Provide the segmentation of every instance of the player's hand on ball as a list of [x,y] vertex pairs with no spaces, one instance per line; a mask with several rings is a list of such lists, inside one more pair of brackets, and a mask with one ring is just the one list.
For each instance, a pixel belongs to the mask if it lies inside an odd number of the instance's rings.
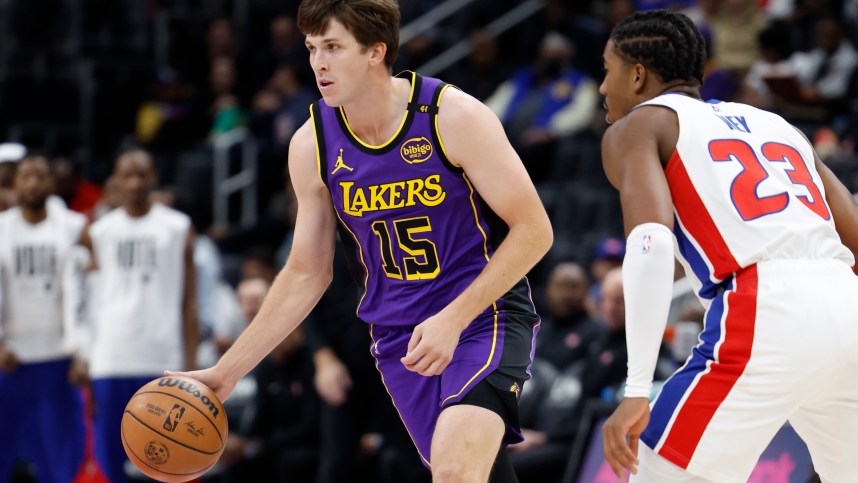
[[225,401],[231,393],[235,386],[235,382],[230,383],[226,381],[226,378],[219,373],[214,367],[195,371],[181,372],[165,371],[165,376],[182,376],[194,379],[204,384],[212,390],[220,401]]
[[617,408],[604,424],[602,429],[603,435],[603,445],[605,457],[613,471],[622,482],[625,476],[623,469],[629,470],[632,474],[636,474],[638,461],[637,457],[639,437],[648,424],[650,417],[649,402],[647,398],[624,398]]
[[449,363],[458,344],[462,328],[453,324],[439,313],[427,319],[415,327],[411,338],[409,342],[407,354],[401,360],[407,369],[425,376],[439,375]]

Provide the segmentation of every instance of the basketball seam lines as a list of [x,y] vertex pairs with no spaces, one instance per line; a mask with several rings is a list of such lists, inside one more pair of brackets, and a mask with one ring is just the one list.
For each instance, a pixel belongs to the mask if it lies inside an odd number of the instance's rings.
[[[165,471],[157,467],[151,465],[143,459],[133,451],[129,452],[142,463],[148,467],[164,474],[182,476],[191,475],[195,475],[201,472],[206,472],[214,466],[218,462],[219,458],[214,462],[208,466],[199,470],[189,473],[176,473]],[[120,427],[122,438],[128,448],[132,447],[131,446],[124,434],[124,429]]]

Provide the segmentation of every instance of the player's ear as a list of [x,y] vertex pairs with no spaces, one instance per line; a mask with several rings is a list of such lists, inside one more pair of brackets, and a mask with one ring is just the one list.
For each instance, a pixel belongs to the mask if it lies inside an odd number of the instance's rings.
[[645,67],[642,64],[638,63],[633,66],[632,72],[633,82],[635,92],[641,92],[645,85],[648,73]]
[[378,64],[383,63],[386,55],[387,49],[387,45],[382,42],[377,42],[369,48],[370,50],[370,62],[373,64]]

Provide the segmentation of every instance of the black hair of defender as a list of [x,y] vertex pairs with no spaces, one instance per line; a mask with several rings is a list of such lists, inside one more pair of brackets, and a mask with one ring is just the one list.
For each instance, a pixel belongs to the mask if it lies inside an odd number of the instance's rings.
[[704,39],[692,21],[686,16],[678,12],[667,10],[653,10],[632,14],[615,27],[610,36],[618,53],[628,61],[641,64],[658,75],[662,82],[666,83],[678,80],[687,81],[702,86],[704,67],[706,60],[706,47]]

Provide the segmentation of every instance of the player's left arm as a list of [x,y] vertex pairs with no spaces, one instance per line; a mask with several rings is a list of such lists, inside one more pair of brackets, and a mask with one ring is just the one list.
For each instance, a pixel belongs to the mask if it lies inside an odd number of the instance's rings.
[[196,233],[192,226],[188,231],[183,252],[184,264],[183,296],[182,301],[182,322],[184,365],[186,372],[196,369],[196,358],[199,339],[199,324],[197,310],[196,283],[196,272],[193,257]]
[[458,336],[470,322],[513,286],[538,262],[551,246],[553,235],[548,217],[526,170],[507,139],[500,122],[492,111],[474,98],[451,87],[445,91],[440,105],[438,124],[440,136],[450,161],[462,167],[467,178],[484,201],[509,226],[509,232],[479,276],[457,297],[439,313],[425,321],[416,328],[403,363],[411,370],[425,375],[440,374],[448,363],[458,342]]
[[815,163],[824,187],[826,200],[832,213],[836,230],[840,237],[843,244],[852,251],[858,261],[858,205],[853,196],[846,187],[826,165],[815,154]]

